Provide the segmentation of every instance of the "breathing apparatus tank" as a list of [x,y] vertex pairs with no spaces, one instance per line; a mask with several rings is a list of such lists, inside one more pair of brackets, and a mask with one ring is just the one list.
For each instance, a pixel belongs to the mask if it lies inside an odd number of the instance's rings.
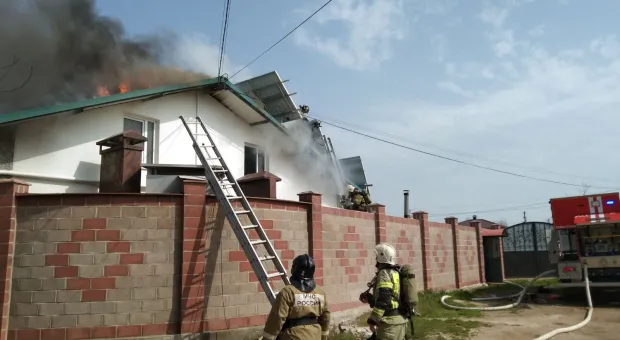
[[401,294],[401,301],[406,304],[408,308],[412,309],[417,306],[418,300],[418,295],[416,283],[415,276],[413,269],[411,265],[404,265],[400,267]]

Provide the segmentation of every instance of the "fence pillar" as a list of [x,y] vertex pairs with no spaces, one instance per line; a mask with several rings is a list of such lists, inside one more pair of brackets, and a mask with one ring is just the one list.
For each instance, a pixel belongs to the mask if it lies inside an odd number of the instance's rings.
[[8,335],[9,323],[9,314],[11,294],[11,289],[13,266],[16,225],[16,195],[28,193],[29,187],[27,183],[12,179],[0,180],[0,307],[0,340],[5,340],[9,339]]
[[323,285],[323,270],[324,266],[323,257],[322,219],[322,195],[311,191],[298,194],[300,203],[301,202],[311,203],[308,213],[307,225],[308,227],[308,238],[309,242],[308,247],[310,255],[314,258],[316,268],[315,273],[315,282],[319,285]]
[[431,289],[432,285],[432,280],[430,264],[431,255],[430,240],[430,234],[428,222],[428,212],[418,211],[413,213],[413,218],[419,221],[420,229],[421,244],[422,256],[422,264],[424,289]]
[[501,269],[501,279],[503,283],[505,279],[504,256],[503,258],[503,237],[499,237],[498,239],[499,245],[499,253]]
[[376,244],[387,242],[387,220],[385,210],[385,205],[379,204],[372,204],[370,207],[372,212],[374,212],[375,216],[375,228]]
[[451,226],[453,242],[454,267],[455,277],[455,284],[457,289],[462,287],[462,269],[460,261],[461,256],[461,248],[459,239],[458,218],[454,217],[445,217],[445,223]]
[[479,280],[481,284],[486,282],[485,274],[484,251],[483,243],[483,239],[481,231],[482,227],[481,226],[481,222],[477,221],[473,221],[475,222],[470,222],[470,227],[475,228],[477,243],[478,260],[479,266]]

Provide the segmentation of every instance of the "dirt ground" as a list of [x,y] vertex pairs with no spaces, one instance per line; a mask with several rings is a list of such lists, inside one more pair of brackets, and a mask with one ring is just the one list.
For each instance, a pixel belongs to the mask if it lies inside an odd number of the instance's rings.
[[[539,305],[520,309],[518,313],[511,311],[501,311],[485,313],[483,320],[488,326],[479,329],[471,340],[503,339],[518,340],[531,340],[537,337],[555,329],[574,325],[582,321],[585,316],[585,309],[581,308],[561,306],[543,306]],[[611,340],[619,338],[620,326],[618,322],[620,318],[620,310],[616,308],[595,308],[590,323],[578,330],[570,333],[562,334],[553,337],[554,340]]]
[[[585,294],[578,291],[571,294],[566,294],[554,304],[527,304],[513,310],[489,312],[484,312],[483,322],[490,326],[479,328],[470,340],[496,339],[503,338],[513,340],[530,340],[558,328],[571,326],[583,321],[586,315],[585,300]],[[568,333],[557,335],[551,339],[555,340],[611,340],[620,338],[620,326],[618,322],[620,318],[620,309],[618,305],[620,298],[617,292],[592,291],[594,308],[592,318],[589,324],[578,330]]]

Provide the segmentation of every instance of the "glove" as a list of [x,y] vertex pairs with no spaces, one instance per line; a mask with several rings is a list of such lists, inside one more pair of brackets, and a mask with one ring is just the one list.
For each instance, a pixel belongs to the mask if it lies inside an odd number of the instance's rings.
[[368,302],[368,299],[369,293],[365,291],[366,292],[361,293],[359,297],[359,301],[365,304],[369,303]]

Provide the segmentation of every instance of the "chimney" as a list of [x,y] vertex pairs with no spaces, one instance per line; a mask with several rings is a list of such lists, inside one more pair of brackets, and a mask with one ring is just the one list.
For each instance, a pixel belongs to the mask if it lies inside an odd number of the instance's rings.
[[410,217],[409,212],[409,190],[403,190],[404,194],[404,216],[405,218],[409,218]]
[[473,220],[477,220],[477,215],[473,215]]
[[99,152],[101,156],[100,174],[99,193],[141,193],[141,168],[142,154],[147,138],[135,131],[129,130],[102,140],[96,143],[100,148]]

